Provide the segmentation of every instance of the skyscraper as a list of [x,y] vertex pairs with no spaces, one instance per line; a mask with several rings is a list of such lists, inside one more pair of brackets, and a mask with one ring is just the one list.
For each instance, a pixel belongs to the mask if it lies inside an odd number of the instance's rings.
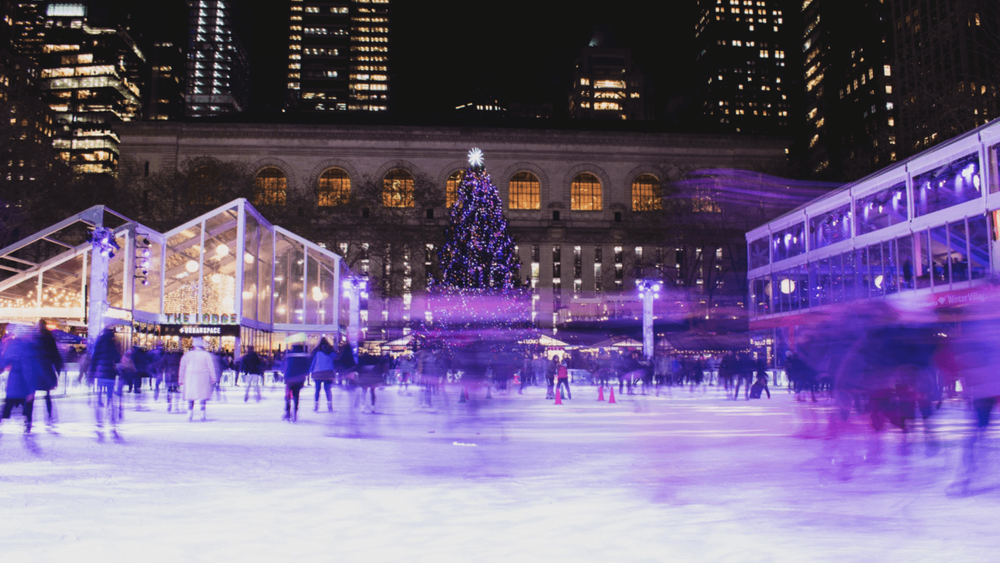
[[70,163],[75,174],[114,173],[117,167],[119,139],[113,124],[138,118],[140,109],[140,74],[144,56],[129,35],[118,27],[90,27],[84,4],[48,4],[46,9],[44,41],[39,58],[43,98],[55,114],[56,126],[54,145],[62,158]]
[[791,85],[793,55],[798,45],[793,43],[789,18],[795,18],[795,4],[788,0],[698,0],[698,19],[695,33],[699,74],[695,104],[700,110],[703,125],[718,131],[753,133],[788,133],[792,117],[794,98]]
[[187,83],[185,87],[185,108],[188,117],[197,118],[244,111],[248,108],[249,95],[248,68],[247,58],[238,29],[238,14],[234,13],[235,7],[232,0],[188,0],[190,15],[187,61]]
[[307,6],[302,0],[290,0],[289,42],[286,107],[290,111],[322,112],[329,111],[384,111],[388,109],[389,95],[389,45],[390,13],[388,0],[311,0]]
[[588,45],[584,47],[575,63],[569,98],[569,114],[571,118],[629,120],[637,121],[653,119],[652,102],[644,75],[633,64],[630,49],[618,46],[609,28],[600,26],[595,29],[594,34]]
[[862,177],[898,159],[898,111],[896,100],[899,90],[894,86],[891,23],[887,6],[879,0],[804,0],[803,5],[802,73],[804,84],[804,116],[794,116],[805,121],[803,140],[811,173],[841,180],[850,180]]
[[1000,116],[998,101],[1000,86],[1000,4],[994,0],[952,0],[945,2],[934,0],[889,0],[896,53],[895,78],[901,91],[899,112],[901,152],[905,155],[913,154]]

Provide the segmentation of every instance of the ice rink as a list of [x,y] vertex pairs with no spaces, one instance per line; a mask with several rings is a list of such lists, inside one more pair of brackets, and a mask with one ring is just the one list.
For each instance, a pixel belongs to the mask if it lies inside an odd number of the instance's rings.
[[906,443],[896,426],[876,437],[857,414],[835,440],[828,436],[829,403],[799,403],[784,389],[773,389],[773,399],[732,401],[714,386],[694,392],[676,388],[659,396],[616,396],[618,404],[597,401],[596,387],[574,387],[572,399],[555,406],[540,388],[484,401],[481,390],[465,405],[436,395],[433,409],[420,409],[417,391],[400,396],[394,387],[379,391],[376,414],[351,414],[345,394],[335,388],[334,412],[313,412],[313,388],[305,388],[297,424],[282,422],[282,389],[267,390],[262,402],[243,402],[243,387],[229,387],[221,400],[208,403],[208,422],[188,422],[186,414],[171,414],[147,392],[143,411],[127,400],[119,440],[98,440],[87,397],[59,398],[57,434],[46,431],[39,400],[33,440],[24,439],[19,413],[0,427],[0,552],[8,561],[339,561],[667,561],[800,562],[897,561],[986,562],[1000,558],[1000,477],[996,476],[998,432],[991,428],[970,494],[948,494],[971,421],[960,400],[947,401],[933,419],[939,448],[928,447],[920,421]]

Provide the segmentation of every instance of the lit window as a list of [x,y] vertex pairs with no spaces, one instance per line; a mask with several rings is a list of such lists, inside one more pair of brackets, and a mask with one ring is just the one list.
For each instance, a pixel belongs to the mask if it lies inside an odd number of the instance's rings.
[[256,176],[254,182],[254,192],[252,201],[254,205],[285,205],[287,196],[287,179],[284,173],[278,167],[266,167],[259,171]]
[[511,178],[509,185],[509,191],[510,209],[540,209],[540,183],[537,177],[533,173],[526,171],[520,171]]
[[584,172],[576,176],[571,183],[571,209],[581,211],[598,211],[602,209],[602,188],[599,179],[593,174]]
[[459,170],[451,174],[446,181],[446,207],[451,208],[457,200],[457,189],[464,176],[464,171]]
[[350,177],[346,171],[340,168],[329,168],[320,175],[318,182],[318,206],[325,207],[341,205],[347,202],[350,196],[351,181]]
[[662,193],[660,181],[655,176],[648,174],[640,174],[633,182],[631,187],[632,197],[632,209],[635,211],[657,210],[662,209]]
[[414,191],[414,182],[413,177],[408,171],[401,169],[393,169],[383,178],[383,204],[387,207],[414,207],[413,195]]
[[891,66],[889,65],[884,65],[884,76],[889,77],[891,76]]

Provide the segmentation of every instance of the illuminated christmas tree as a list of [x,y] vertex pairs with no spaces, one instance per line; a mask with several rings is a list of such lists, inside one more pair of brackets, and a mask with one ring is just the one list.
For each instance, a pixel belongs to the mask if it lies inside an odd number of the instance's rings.
[[497,189],[492,183],[483,163],[483,154],[477,147],[469,152],[469,166],[457,188],[457,199],[450,211],[450,224],[445,233],[445,242],[439,253],[442,275],[438,286],[445,291],[462,290],[484,293],[497,294],[513,289],[518,283],[517,271],[519,264],[513,239],[508,232],[508,223],[503,214],[503,206]]

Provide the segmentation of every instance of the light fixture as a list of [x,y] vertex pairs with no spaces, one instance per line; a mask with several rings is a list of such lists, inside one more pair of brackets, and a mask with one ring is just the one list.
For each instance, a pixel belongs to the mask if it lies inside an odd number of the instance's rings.
[[218,257],[223,257],[229,254],[229,248],[226,244],[222,243],[216,247],[215,252]]
[[189,260],[185,265],[185,269],[190,273],[194,273],[198,271],[199,265],[195,260]]

